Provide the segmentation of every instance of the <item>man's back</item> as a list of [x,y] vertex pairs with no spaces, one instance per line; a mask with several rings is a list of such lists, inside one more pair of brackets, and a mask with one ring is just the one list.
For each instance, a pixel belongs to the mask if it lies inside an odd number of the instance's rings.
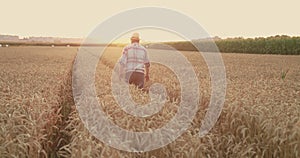
[[146,49],[141,45],[138,43],[133,43],[128,45],[123,49],[122,54],[122,56],[119,63],[125,67],[125,72],[139,72],[144,73],[144,65],[145,63],[149,63],[149,61]]

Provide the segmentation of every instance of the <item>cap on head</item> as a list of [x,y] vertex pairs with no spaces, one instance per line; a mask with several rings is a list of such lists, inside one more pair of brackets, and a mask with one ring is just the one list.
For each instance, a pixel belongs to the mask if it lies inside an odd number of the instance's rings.
[[140,40],[139,33],[133,33],[131,37],[131,40]]

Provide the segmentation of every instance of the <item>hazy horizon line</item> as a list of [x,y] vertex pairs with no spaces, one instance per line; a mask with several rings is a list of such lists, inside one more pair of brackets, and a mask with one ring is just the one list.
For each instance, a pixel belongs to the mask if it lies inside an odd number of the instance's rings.
[[[228,37],[212,36],[203,38],[193,39],[189,41],[195,40],[210,39],[223,39],[221,40],[229,39],[240,38],[247,39],[264,38],[280,36],[296,37],[300,37],[300,35],[295,35],[281,34],[277,34],[275,35],[257,36],[250,36],[252,37],[246,36],[226,36]],[[27,38],[37,38],[35,37],[42,38],[52,38],[71,39],[80,39],[84,41],[89,38],[87,37],[70,37],[64,36],[66,37],[60,36],[22,36],[14,34],[6,34],[0,33],[0,36],[18,36],[19,40],[23,40]],[[141,41],[142,41],[141,43],[161,42],[179,42],[188,41],[190,40],[181,39],[177,39],[171,40],[173,39],[157,40],[146,40],[142,39]],[[128,38],[128,42],[122,42],[119,40],[115,40],[111,42],[100,42],[101,44],[104,43],[112,43],[119,44],[130,43],[130,41]],[[127,39],[122,39],[123,41]],[[97,43],[99,43],[98,41]]]

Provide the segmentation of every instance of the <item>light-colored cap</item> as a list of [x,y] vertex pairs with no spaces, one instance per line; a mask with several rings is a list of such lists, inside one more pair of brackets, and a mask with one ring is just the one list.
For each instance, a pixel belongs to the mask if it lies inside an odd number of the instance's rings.
[[139,33],[133,33],[131,37],[131,40],[140,40]]

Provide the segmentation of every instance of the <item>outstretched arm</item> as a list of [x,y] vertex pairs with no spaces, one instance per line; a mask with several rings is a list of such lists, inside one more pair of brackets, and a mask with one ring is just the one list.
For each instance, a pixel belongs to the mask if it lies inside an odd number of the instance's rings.
[[119,79],[122,79],[124,74],[124,69],[123,65],[119,64]]
[[119,60],[119,79],[122,79],[125,73],[125,68],[124,67],[127,61],[126,50],[127,49],[123,49],[121,58]]
[[149,79],[149,73],[150,63],[145,63],[145,77],[146,81],[149,81],[150,77]]

